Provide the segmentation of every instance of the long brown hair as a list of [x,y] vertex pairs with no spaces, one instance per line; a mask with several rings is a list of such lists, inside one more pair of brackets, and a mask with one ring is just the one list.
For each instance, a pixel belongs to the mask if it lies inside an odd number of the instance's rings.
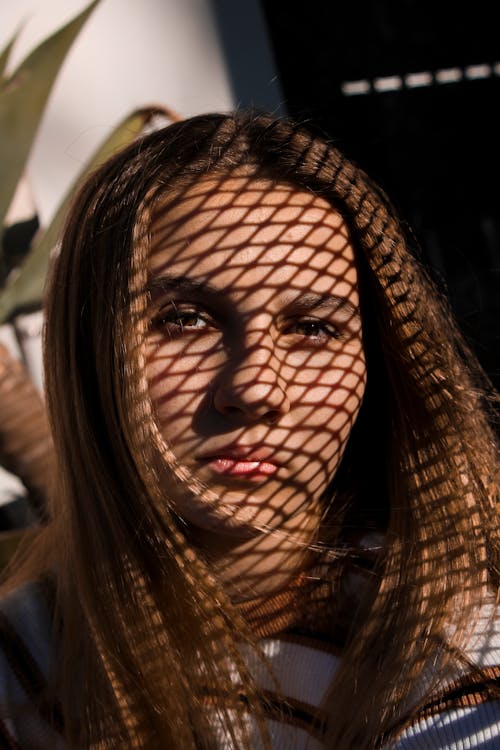
[[[234,668],[257,717],[261,698],[239,655],[238,643],[252,640],[245,623],[188,541],[168,507],[156,472],[159,438],[147,392],[141,343],[147,328],[145,290],[151,216],[156,201],[187,180],[240,168],[319,194],[341,212],[349,226],[359,256],[368,365],[368,392],[332,492],[348,494],[359,518],[372,511],[384,527],[384,551],[377,563],[377,592],[347,640],[343,662],[330,691],[328,748],[373,748],[402,717],[430,659],[440,653],[443,671],[463,643],[472,611],[498,583],[498,525],[496,513],[496,440],[488,418],[485,394],[489,387],[451,316],[413,252],[405,230],[382,191],[333,145],[289,121],[245,112],[194,117],[148,135],[115,156],[88,179],[76,196],[53,272],[47,303],[45,355],[46,388],[58,465],[58,483],[51,510],[52,521],[29,552],[31,575],[50,569],[56,583],[58,620],[62,623],[56,680],[70,746],[210,748],[211,734],[197,684],[200,678],[228,694],[229,704],[221,720],[236,747],[251,747],[234,678]],[[451,626],[450,647],[444,653],[441,647],[446,626]],[[357,467],[371,480],[360,485]],[[370,449],[372,473],[365,471]]]

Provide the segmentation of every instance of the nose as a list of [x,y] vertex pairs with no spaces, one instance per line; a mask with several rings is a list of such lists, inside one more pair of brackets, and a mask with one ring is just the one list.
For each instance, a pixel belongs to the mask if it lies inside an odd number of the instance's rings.
[[214,405],[219,412],[228,416],[243,417],[250,421],[277,422],[281,416],[290,410],[290,402],[288,397],[286,384],[280,375],[280,365],[271,336],[266,333],[256,333],[248,337],[244,347],[234,354],[219,378],[214,395]]

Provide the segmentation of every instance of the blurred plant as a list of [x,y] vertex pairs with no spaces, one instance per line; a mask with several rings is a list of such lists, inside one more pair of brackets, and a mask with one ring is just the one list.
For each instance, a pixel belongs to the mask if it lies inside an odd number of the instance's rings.
[[[100,1],[94,0],[76,17],[45,40],[29,54],[12,74],[6,74],[9,58],[18,35],[14,35],[0,55],[0,161],[2,168],[0,183],[0,223],[3,240],[6,236],[6,218],[17,188],[25,175],[28,158],[52,87],[68,52],[79,32]],[[28,500],[41,520],[45,515],[45,502],[54,458],[43,400],[24,362],[19,361],[8,348],[0,344],[0,464],[20,478],[28,491]],[[115,151],[135,138],[158,117],[171,121],[181,119],[164,106],[151,106],[135,110],[121,121],[85,165],[46,228],[38,229],[21,252],[7,253],[3,241],[0,256],[0,324],[12,322],[21,311],[42,309],[44,286],[51,253],[56,244],[76,183]]]

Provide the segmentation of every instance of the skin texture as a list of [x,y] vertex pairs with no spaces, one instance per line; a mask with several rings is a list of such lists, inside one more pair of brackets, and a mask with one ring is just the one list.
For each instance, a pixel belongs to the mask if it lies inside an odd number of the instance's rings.
[[163,437],[177,459],[207,490],[193,493],[188,484],[166,488],[194,543],[206,554],[235,599],[274,592],[305,565],[307,546],[316,541],[327,504],[327,488],[337,469],[364,395],[366,372],[354,252],[344,219],[323,199],[289,186],[246,176],[236,175],[201,179],[159,206],[153,220],[149,278],[151,327],[146,346],[149,389]]

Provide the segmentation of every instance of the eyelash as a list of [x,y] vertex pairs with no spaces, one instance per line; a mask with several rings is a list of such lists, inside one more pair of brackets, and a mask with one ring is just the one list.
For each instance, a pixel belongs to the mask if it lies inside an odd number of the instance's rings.
[[[199,329],[203,329],[207,326],[215,327],[208,315],[200,313],[196,308],[191,308],[179,309],[172,301],[168,310],[161,312],[153,321],[154,326],[164,328],[172,335],[181,335],[187,327],[189,330]],[[188,325],[185,320],[191,318],[196,318],[206,324],[202,326],[192,325]]]
[[[171,337],[181,336],[186,330],[190,332],[197,330],[215,329],[219,327],[210,315],[193,307],[186,308],[178,307],[171,301],[168,309],[162,312],[154,319],[153,324],[156,328],[165,328]],[[318,341],[324,336],[331,339],[340,339],[342,335],[338,328],[329,322],[313,317],[301,317],[286,325],[283,329],[283,334],[293,334],[303,338]],[[317,333],[299,333],[296,329],[307,326],[316,328]],[[203,325],[190,325],[186,321],[193,318],[202,321]]]
[[297,334],[307,337],[305,338],[319,339],[322,334],[327,336],[328,338],[337,339],[341,338],[341,334],[337,327],[332,324],[320,319],[314,318],[299,318],[292,324],[286,327],[284,333],[293,333],[292,328],[296,328],[308,326],[314,326],[320,333],[311,335],[303,334]]

